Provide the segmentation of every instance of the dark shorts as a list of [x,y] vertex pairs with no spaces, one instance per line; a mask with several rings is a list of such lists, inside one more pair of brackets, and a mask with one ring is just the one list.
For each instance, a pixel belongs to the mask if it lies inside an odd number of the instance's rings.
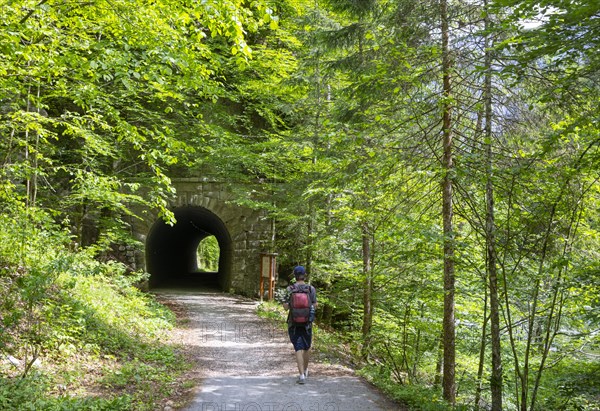
[[306,350],[310,349],[312,341],[312,329],[310,328],[307,329],[305,326],[290,326],[288,329],[288,334],[296,352],[300,350]]

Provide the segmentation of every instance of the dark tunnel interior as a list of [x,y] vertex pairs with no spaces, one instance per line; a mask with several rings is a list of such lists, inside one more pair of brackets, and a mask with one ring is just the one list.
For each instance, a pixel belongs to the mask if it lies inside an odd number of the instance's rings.
[[[171,227],[160,219],[155,222],[148,235],[146,242],[146,268],[150,276],[150,288],[178,286],[228,289],[231,278],[232,248],[230,236],[224,224],[218,216],[205,208],[193,206],[185,206],[173,210],[177,223]],[[213,234],[217,240],[220,251],[218,272],[198,272],[197,250],[200,243],[203,239]]]

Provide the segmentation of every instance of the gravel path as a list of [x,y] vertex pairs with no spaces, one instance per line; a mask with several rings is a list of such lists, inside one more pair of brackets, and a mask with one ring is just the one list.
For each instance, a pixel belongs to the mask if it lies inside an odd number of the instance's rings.
[[177,330],[174,336],[175,342],[181,344],[195,358],[197,365],[187,377],[198,384],[186,402],[185,411],[326,411],[399,410],[399,406],[392,403],[361,379],[353,375],[352,370],[339,365],[323,364],[312,362],[309,366],[309,377],[305,385],[296,384],[297,370],[293,351],[285,330],[255,315],[256,301],[220,293],[172,290],[159,290],[155,292],[160,300],[181,311],[179,315],[187,319],[187,325]]

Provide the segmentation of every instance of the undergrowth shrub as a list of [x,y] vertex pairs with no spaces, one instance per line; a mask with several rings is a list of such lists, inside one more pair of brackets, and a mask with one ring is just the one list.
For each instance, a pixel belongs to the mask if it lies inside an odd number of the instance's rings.
[[73,410],[100,411],[124,411],[132,409],[132,402],[131,397],[125,395],[102,398],[90,396],[81,398],[66,395],[56,396],[48,396],[47,393],[51,386],[51,382],[49,378],[43,375],[33,372],[22,379],[13,379],[0,377],[0,409],[5,410],[13,410],[17,411],[24,410],[62,411]]
[[126,275],[124,266],[116,261],[96,261],[94,249],[72,249],[69,233],[56,226],[42,210],[28,209],[0,215],[0,409],[29,410],[138,410],[153,409],[158,401],[169,396],[174,387],[174,380],[186,367],[184,360],[167,341],[167,334],[174,324],[174,315],[151,297],[133,286],[144,274]]

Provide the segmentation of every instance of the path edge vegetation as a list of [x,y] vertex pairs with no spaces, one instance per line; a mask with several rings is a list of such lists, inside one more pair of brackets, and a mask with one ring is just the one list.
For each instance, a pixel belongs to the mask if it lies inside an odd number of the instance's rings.
[[22,209],[17,219],[0,214],[0,409],[23,410],[154,410],[184,389],[185,382],[178,378],[190,367],[181,349],[170,342],[169,332],[175,326],[176,316],[152,296],[135,287],[145,276],[141,273],[126,273],[124,265],[110,260],[101,261],[89,250],[74,252],[69,248],[69,235],[54,224],[41,210]]
[[[340,364],[353,370],[357,376],[362,377],[390,399],[402,406],[414,411],[436,411],[467,410],[467,407],[452,407],[444,401],[439,387],[432,386],[406,385],[401,385],[379,372],[376,367],[372,367],[364,358],[361,345],[349,335],[339,332],[317,321],[313,326],[314,338],[311,357],[313,361],[323,363]],[[287,315],[281,304],[275,301],[263,301],[256,307],[256,312],[259,317],[267,319],[280,328],[287,329],[286,319]]]

